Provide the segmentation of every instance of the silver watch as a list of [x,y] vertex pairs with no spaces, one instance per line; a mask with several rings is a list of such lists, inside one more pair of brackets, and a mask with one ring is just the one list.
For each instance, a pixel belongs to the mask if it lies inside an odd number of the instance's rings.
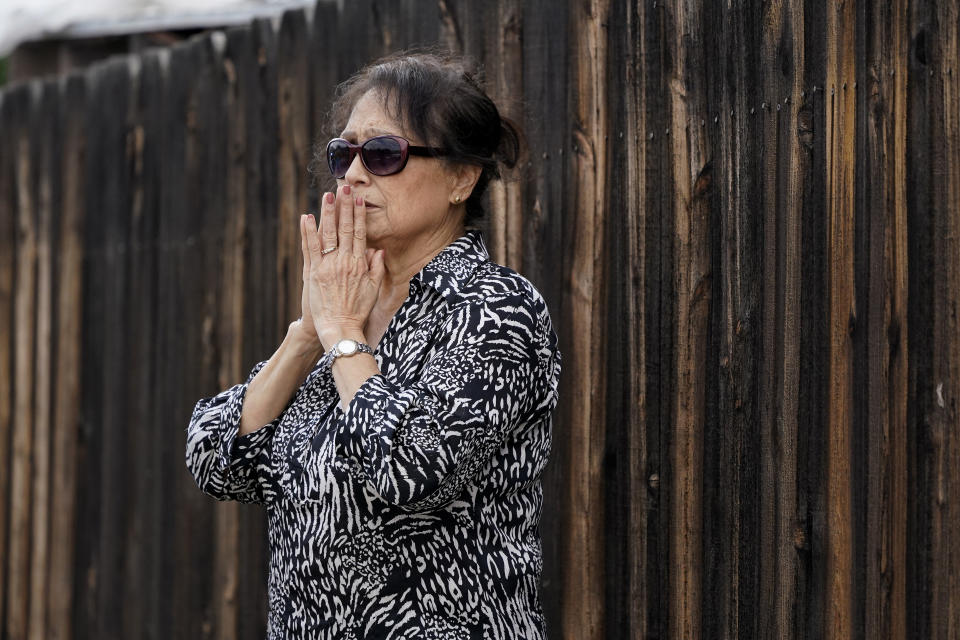
[[367,353],[373,355],[374,351],[370,346],[352,339],[347,338],[339,341],[329,350],[325,356],[326,364],[331,366],[336,359],[340,357],[348,357],[360,352]]

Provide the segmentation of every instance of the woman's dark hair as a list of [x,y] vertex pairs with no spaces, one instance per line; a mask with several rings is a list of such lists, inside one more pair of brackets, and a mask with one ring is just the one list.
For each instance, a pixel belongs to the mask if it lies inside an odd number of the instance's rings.
[[[511,121],[501,116],[495,104],[484,90],[480,70],[462,58],[433,52],[410,53],[404,52],[375,61],[338,86],[328,117],[327,128],[332,137],[338,136],[358,100],[371,89],[383,97],[389,114],[427,145],[447,149],[447,162],[472,164],[482,167],[482,172],[471,195],[466,202],[466,223],[471,224],[483,217],[482,197],[490,181],[501,177],[501,168],[513,168],[518,162],[522,144],[520,131]],[[326,139],[316,144],[313,164],[316,171],[327,166],[324,158]]]

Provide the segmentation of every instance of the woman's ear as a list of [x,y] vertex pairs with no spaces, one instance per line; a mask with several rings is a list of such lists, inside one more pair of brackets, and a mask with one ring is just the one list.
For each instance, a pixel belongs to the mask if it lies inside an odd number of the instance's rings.
[[[470,164],[460,164],[455,171],[450,199],[454,202],[465,202],[470,196],[482,172],[482,167]],[[459,196],[459,200],[455,199]]]

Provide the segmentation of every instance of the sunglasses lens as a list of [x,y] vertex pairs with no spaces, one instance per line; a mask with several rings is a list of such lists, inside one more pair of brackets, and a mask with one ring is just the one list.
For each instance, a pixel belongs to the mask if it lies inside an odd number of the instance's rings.
[[386,176],[397,172],[403,167],[404,155],[400,142],[392,137],[378,137],[369,140],[363,146],[362,151],[364,164],[375,175]]
[[343,178],[349,168],[351,160],[350,150],[348,145],[344,140],[334,139],[327,145],[327,156],[328,166],[332,175],[336,178]]

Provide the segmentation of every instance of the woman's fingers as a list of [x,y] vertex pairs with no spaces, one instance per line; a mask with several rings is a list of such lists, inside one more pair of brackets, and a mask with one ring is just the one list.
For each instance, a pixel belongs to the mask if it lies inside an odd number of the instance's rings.
[[338,246],[336,211],[336,199],[334,193],[328,192],[324,194],[321,209],[321,224],[322,246],[323,250],[327,250]]
[[366,213],[365,202],[361,196],[356,196],[354,203],[354,222],[353,245],[353,251],[357,256],[365,255],[366,251]]
[[315,219],[311,214],[308,214],[303,222],[302,227],[305,235],[306,247],[308,253],[311,267],[315,260],[319,260],[321,249],[321,242],[317,230]]
[[349,254],[353,253],[354,236],[354,200],[351,194],[351,189],[349,185],[344,185],[341,189],[340,196],[338,199],[338,212],[339,216],[338,225],[338,249],[341,254]]
[[375,252],[373,258],[370,262],[369,275],[370,279],[378,290],[385,274],[384,252],[382,249]]
[[303,214],[300,219],[300,224],[301,246],[305,273],[309,272],[311,261],[310,251],[308,246],[307,225],[312,223],[308,223],[308,219],[313,217],[307,214]]

